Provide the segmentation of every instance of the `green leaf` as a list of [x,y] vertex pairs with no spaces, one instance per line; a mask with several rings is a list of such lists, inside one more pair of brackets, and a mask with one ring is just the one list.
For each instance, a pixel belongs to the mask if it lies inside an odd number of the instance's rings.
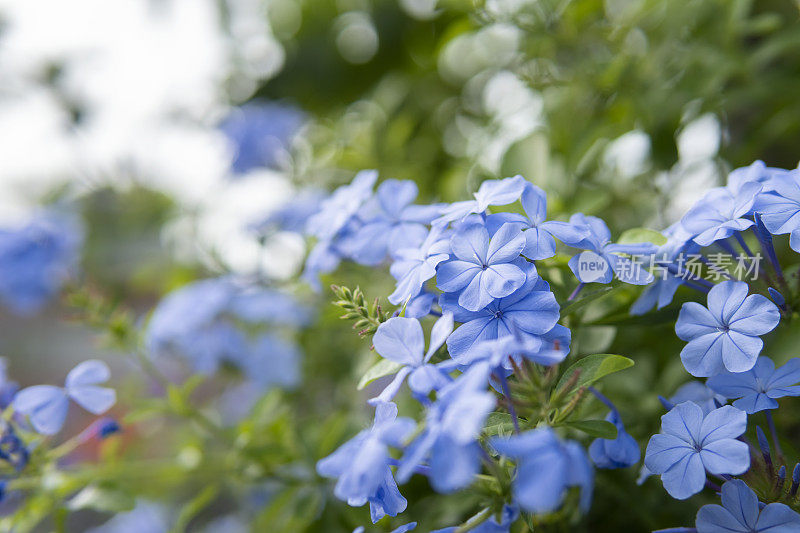
[[577,300],[570,302],[561,309],[561,316],[562,318],[575,313],[587,305],[616,291],[622,287],[622,283],[616,285],[606,286],[596,291],[592,292]]
[[487,418],[483,432],[488,436],[501,435],[510,434],[513,430],[513,422],[510,414],[503,412],[491,412]]
[[67,506],[71,510],[92,509],[97,511],[114,513],[132,510],[135,506],[135,499],[128,494],[118,489],[106,488],[95,485],[89,485],[82,490],[71,499]]
[[566,370],[560,379],[553,393],[567,393],[571,391],[561,391],[570,380],[575,372],[580,372],[573,389],[589,386],[606,375],[626,369],[634,365],[634,361],[626,357],[612,354],[596,354],[589,355],[577,361]]
[[583,432],[594,437],[606,439],[615,439],[617,436],[617,429],[615,425],[605,420],[598,420],[590,419],[592,420],[569,421],[564,424],[568,426]]
[[660,246],[667,242],[667,238],[657,231],[645,228],[633,228],[622,233],[616,242],[620,244],[651,243]]
[[367,370],[358,383],[357,389],[361,390],[374,381],[382,377],[396,373],[403,367],[403,365],[386,359],[382,359]]
[[172,530],[172,533],[180,533],[185,531],[192,519],[215,500],[219,492],[219,486],[209,485],[183,506]]

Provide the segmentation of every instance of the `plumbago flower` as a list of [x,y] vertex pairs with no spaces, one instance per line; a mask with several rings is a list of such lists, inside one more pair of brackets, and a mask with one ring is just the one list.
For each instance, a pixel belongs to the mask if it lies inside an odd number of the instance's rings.
[[240,324],[258,325],[267,324],[277,327],[297,328],[310,322],[310,311],[289,295],[273,290],[258,288],[228,277],[198,281],[174,291],[161,301],[153,313],[146,331],[145,340],[149,355],[154,358],[177,356],[187,359],[198,373],[213,374],[224,363],[230,363],[238,368],[253,382],[265,386],[273,385],[294,386],[299,380],[299,351],[295,345],[273,333],[261,332],[251,338]]
[[776,369],[774,363],[771,359],[761,356],[751,370],[740,373],[733,373],[727,372],[711,377],[707,383],[709,387],[727,399],[739,398],[733,402],[733,406],[750,414],[765,410],[778,408],[777,398],[788,396],[800,396],[800,358],[793,358],[780,368]]
[[795,170],[775,177],[769,181],[770,189],[757,197],[753,210],[758,213],[765,227],[771,234],[776,235],[790,234],[789,246],[796,252],[800,252],[800,171]]
[[474,196],[474,200],[455,202],[444,208],[441,217],[435,220],[433,224],[445,224],[449,222],[462,220],[472,213],[482,214],[491,206],[501,206],[513,203],[520,198],[527,182],[522,176],[516,176],[499,180],[488,180],[483,182]]
[[517,460],[517,470],[513,486],[514,496],[519,505],[524,509],[536,513],[544,513],[553,511],[559,508],[567,488],[574,486],[581,487],[581,506],[585,511],[590,504],[593,484],[593,470],[582,447],[575,441],[562,442],[551,429],[545,427],[509,437],[495,437],[490,440],[491,446],[500,454]]
[[301,127],[306,117],[298,108],[289,105],[276,103],[250,103],[233,110],[220,127],[231,143],[234,154],[232,168],[235,173],[242,174],[258,168],[273,167],[280,163],[281,155],[286,152],[292,139]]
[[96,415],[102,414],[112,407],[116,401],[116,391],[99,385],[110,379],[110,370],[104,361],[90,360],[79,364],[68,373],[64,387],[45,385],[32,386],[21,390],[15,395],[12,405],[15,411],[27,416],[34,429],[39,433],[47,435],[54,435],[62,429],[69,409],[69,400],[73,401],[88,411]]
[[707,471],[715,475],[737,475],[746,472],[750,465],[750,456],[747,444],[736,439],[745,432],[747,421],[745,412],[730,406],[723,406],[705,415],[700,407],[691,402],[685,402],[677,405],[662,417],[661,432],[650,438],[645,455],[645,465],[652,473],[660,475],[665,489],[675,499],[685,499],[703,490]]
[[640,456],[639,445],[633,437],[627,433],[617,410],[613,408],[605,419],[617,427],[617,437],[613,439],[605,439],[599,438],[594,440],[589,447],[588,451],[593,463],[599,468],[608,469],[626,468],[639,462]]
[[800,531],[800,515],[783,503],[771,503],[765,506],[759,503],[757,496],[742,480],[734,479],[723,484],[721,491],[721,506],[716,504],[703,506],[698,512],[696,520],[696,526],[698,533],[719,533],[723,532],[740,533],[792,533]]
[[489,366],[485,364],[475,364],[459,377],[438,391],[436,401],[427,409],[425,429],[408,447],[400,463],[397,473],[398,480],[402,483],[408,480],[418,466],[427,458],[430,469],[428,476],[431,484],[437,492],[448,493],[468,486],[480,469],[481,448],[476,440],[488,415],[495,405],[495,396],[486,390],[490,372]]
[[373,524],[386,515],[395,516],[405,510],[407,502],[400,494],[389,467],[389,447],[401,448],[417,424],[409,418],[397,418],[397,406],[389,401],[376,404],[375,420],[372,427],[362,431],[331,454],[317,462],[317,470],[320,475],[337,479],[334,495],[352,506],[361,506],[369,502]]
[[18,228],[0,228],[0,302],[12,312],[19,315],[30,315],[39,311],[51,298],[55,296],[76,268],[83,239],[83,230],[74,218],[51,212],[46,212],[34,218],[25,225]]
[[761,294],[748,295],[748,283],[735,281],[725,281],[713,287],[708,294],[708,308],[694,302],[685,303],[681,309],[675,328],[678,337],[689,342],[679,354],[687,371],[696,377],[709,377],[727,370],[733,372],[744,372],[753,368],[764,343],[759,337],[774,329],[780,321],[780,313],[776,305]]
[[373,338],[373,344],[377,352],[386,359],[402,365],[394,379],[377,398],[372,399],[369,403],[386,402],[393,398],[406,378],[408,377],[409,387],[416,394],[424,395],[449,383],[450,379],[447,374],[428,362],[433,355],[442,345],[453,330],[453,314],[445,313],[432,327],[429,349],[423,355],[424,341],[422,327],[417,319],[398,317],[391,318],[379,326]]
[[702,246],[707,246],[719,240],[728,238],[736,233],[747,229],[753,225],[753,221],[744,217],[752,211],[757,195],[762,189],[762,184],[755,182],[745,182],[736,191],[728,188],[717,188],[710,191],[682,218],[681,223],[684,229],[693,236],[693,241]]
[[[569,246],[585,250],[588,252],[571,257],[569,266],[575,276],[583,283],[593,282],[606,284],[611,282],[615,274],[619,280],[629,284],[644,285],[653,281],[653,275],[644,268],[642,264],[623,255],[640,256],[652,255],[657,251],[657,247],[650,243],[617,244],[611,243],[611,233],[605,223],[599,218],[578,213],[570,217],[570,224],[578,230],[574,237],[580,237],[570,241],[564,233],[560,239]],[[599,263],[593,268],[589,269],[584,266],[586,262]]]
[[530,182],[526,182],[520,201],[526,216],[510,213],[501,213],[490,215],[499,221],[517,224],[523,229],[523,233],[526,239],[526,244],[522,254],[530,259],[537,260],[545,259],[555,256],[556,246],[555,238],[567,243],[572,242],[577,242],[588,236],[588,230],[565,222],[546,220],[547,200],[545,191]]
[[725,397],[717,393],[705,384],[698,381],[691,381],[679,387],[673,395],[665,402],[662,397],[662,403],[666,405],[667,410],[671,409],[676,405],[688,401],[692,402],[699,406],[703,411],[704,415],[725,404]]
[[458,293],[444,293],[441,298],[442,309],[453,313],[455,321],[463,323],[446,339],[450,356],[457,361],[463,360],[474,347],[483,341],[494,340],[513,336],[515,331],[531,343],[541,345],[542,341],[539,336],[546,334],[555,326],[559,316],[559,306],[547,283],[539,277],[534,266],[528,263],[525,267],[526,282],[517,291],[506,297],[497,299],[481,310],[475,312],[466,310],[458,304]]
[[424,284],[435,276],[438,265],[449,258],[449,239],[445,238],[444,226],[433,226],[423,242],[418,248],[405,248],[398,251],[395,255],[395,259],[390,268],[390,272],[397,281],[396,290],[387,297],[392,304],[398,305],[418,296],[422,292]]
[[439,215],[442,206],[436,205],[412,205],[418,194],[418,187],[413,181],[385,180],[378,188],[376,195],[369,199],[358,211],[357,216],[364,223],[341,245],[347,255],[359,264],[374,266],[384,261],[388,254],[393,255],[403,249],[416,247],[424,240],[428,232],[426,225]]
[[631,315],[642,315],[654,308],[661,309],[671,303],[678,288],[687,282],[684,278],[687,274],[672,266],[680,257],[695,254],[701,247],[693,241],[691,235],[683,229],[680,223],[675,223],[661,233],[668,238],[666,243],[659,248],[655,256],[655,263],[662,267],[654,282],[645,288],[640,296],[630,308]]
[[520,254],[525,246],[525,238],[520,230],[512,224],[505,224],[490,238],[488,231],[482,224],[474,224],[458,230],[450,242],[452,253],[456,257],[438,266],[437,285],[443,292],[451,293],[459,291],[458,304],[468,311],[479,311],[496,299],[508,296],[525,283],[524,260],[520,260]]

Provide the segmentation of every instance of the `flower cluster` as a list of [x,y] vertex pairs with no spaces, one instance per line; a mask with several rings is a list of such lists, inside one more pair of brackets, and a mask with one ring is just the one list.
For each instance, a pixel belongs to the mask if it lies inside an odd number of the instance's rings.
[[[647,230],[631,232],[616,244],[602,219],[577,213],[567,221],[548,220],[546,193],[520,176],[483,182],[472,199],[451,204],[413,205],[418,192],[413,183],[386,180],[373,192],[377,174],[367,171],[333,193],[310,218],[306,230],[317,242],[307,261],[306,276],[313,283],[345,258],[367,266],[387,264],[397,286],[388,301],[400,307],[376,329],[372,342],[380,360],[361,383],[393,375],[368,403],[376,407],[376,425],[318,463],[319,473],[337,479],[337,496],[355,505],[371,502],[373,522],[386,514],[394,516],[407,508],[394,482],[405,483],[414,473],[426,476],[434,490],[444,493],[465,489],[484,490],[483,471],[510,497],[488,499],[489,505],[465,525],[501,519],[505,505],[534,520],[560,509],[586,510],[590,502],[595,468],[624,468],[640,462],[640,444],[627,432],[617,406],[592,386],[601,356],[570,353],[571,333],[564,323],[563,303],[582,305],[581,293],[587,284],[647,285],[629,311],[636,316],[670,304],[681,286],[703,295],[706,302],[684,302],[674,326],[678,337],[687,342],[679,358],[692,376],[709,378],[707,386],[691,381],[667,405],[660,432],[651,438],[645,453],[644,472],[659,475],[669,495],[681,500],[717,484],[708,477],[723,479],[723,508],[730,508],[733,490],[753,494],[736,476],[751,476],[759,453],[744,439],[748,414],[777,408],[777,398],[800,394],[798,358],[779,368],[762,353],[766,336],[791,312],[790,290],[773,245],[773,236],[790,233],[792,248],[800,241],[800,172],[771,169],[759,162],[731,173],[728,185],[708,192],[681,220],[660,234]],[[707,258],[719,251],[755,258],[748,241],[759,244],[771,271],[753,263],[752,287]],[[540,273],[555,269],[559,245],[581,251],[566,262],[578,284],[567,298],[559,297]],[[426,413],[420,422],[397,418],[394,400],[405,384]],[[577,419],[587,395],[610,409],[605,420],[584,424]],[[710,524],[726,522],[716,507],[705,507],[698,516],[699,531],[724,531]],[[717,282],[687,272],[679,263],[684,254],[696,255]],[[762,521],[799,519],[799,515],[781,503],[772,503]],[[381,411],[392,412],[392,427],[403,427],[388,441],[383,436]],[[786,466],[782,467],[778,493],[770,494],[774,501],[795,496],[783,490]],[[586,450],[570,428],[597,437]],[[424,325],[430,316],[435,317],[426,351]],[[761,519],[747,515],[740,519],[750,527]],[[559,367],[568,357],[576,362],[565,371]],[[370,475],[364,472],[366,455],[370,454]],[[579,501],[567,497],[578,486]]]
[[[362,171],[351,184],[339,188],[308,221],[307,230],[318,241],[308,258],[305,275],[312,281],[345,258],[367,266],[387,263],[397,289],[387,298],[400,309],[377,327],[372,342],[380,359],[367,381],[394,375],[369,403],[376,407],[376,424],[318,463],[319,474],[337,479],[335,495],[355,506],[370,502],[373,520],[402,512],[408,503],[399,494],[391,468],[396,465],[396,482],[405,483],[414,473],[426,476],[435,491],[449,493],[472,486],[482,492],[481,472],[490,472],[513,499],[497,498],[469,523],[471,527],[503,523],[497,531],[507,531],[511,521],[502,514],[505,507],[540,517],[566,507],[571,512],[585,511],[590,505],[594,476],[592,461],[598,468],[625,468],[639,461],[639,446],[625,430],[619,410],[597,390],[587,386],[600,378],[586,368],[557,369],[570,352],[571,331],[559,322],[561,305],[538,268],[556,255],[558,243],[594,254],[601,276],[584,276],[579,254],[568,264],[581,283],[573,298],[587,282],[643,284],[653,280],[651,273],[633,265],[632,257],[656,254],[658,246],[647,242],[612,243],[609,229],[600,218],[578,214],[565,221],[547,220],[546,192],[520,176],[484,182],[471,200],[445,205],[414,206],[417,190],[414,183],[386,180],[373,192],[377,174]],[[560,434],[580,417],[578,409],[587,390],[611,409],[607,419],[576,426],[579,434],[596,436],[588,455],[584,444]],[[397,413],[393,401],[404,385],[426,411],[421,422],[392,418],[392,427],[404,429],[385,439],[385,412]],[[546,389],[548,398],[534,405],[525,398],[533,389]],[[424,325],[430,316],[435,317],[426,351]],[[492,432],[490,420],[506,416],[503,430]],[[621,356],[606,356],[623,367],[633,363]],[[569,498],[574,486],[578,499]],[[505,212],[490,211],[504,205]]]

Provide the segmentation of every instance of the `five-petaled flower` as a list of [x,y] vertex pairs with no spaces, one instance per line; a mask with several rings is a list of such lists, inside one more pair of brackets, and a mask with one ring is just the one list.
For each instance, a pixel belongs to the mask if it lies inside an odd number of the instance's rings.
[[582,447],[575,441],[561,441],[552,429],[545,427],[505,438],[497,437],[491,439],[490,444],[500,454],[517,460],[517,470],[513,486],[514,497],[522,508],[535,513],[544,513],[554,511],[560,506],[567,488],[574,486],[581,486],[581,507],[585,510],[590,503],[593,484],[593,470]]
[[703,506],[697,514],[696,527],[698,533],[791,533],[800,531],[800,515],[783,503],[771,503],[762,507],[757,498],[756,494],[742,480],[734,479],[723,484],[721,491],[721,498],[722,506],[716,504]]
[[442,345],[453,330],[453,314],[445,313],[432,327],[429,349],[424,354],[424,340],[422,328],[417,319],[400,317],[393,317],[379,326],[373,338],[373,344],[377,352],[386,359],[403,366],[399,369],[394,379],[377,398],[373,398],[370,403],[390,401],[396,394],[406,377],[408,377],[409,386],[414,393],[425,395],[432,390],[440,388],[450,382],[450,377],[428,361]]
[[715,286],[708,292],[708,308],[696,302],[685,303],[680,312],[675,328],[678,337],[688,342],[681,352],[680,356],[687,371],[696,377],[709,377],[727,370],[731,372],[744,372],[753,368],[764,343],[759,337],[774,329],[780,321],[780,313],[776,305],[764,296],[759,294],[748,295],[748,286],[745,282],[725,281]]
[[800,396],[800,358],[793,358],[784,365],[776,369],[772,360],[762,355],[751,370],[741,373],[724,373],[711,377],[706,384],[716,392],[729,399],[738,398],[732,405],[750,414],[769,409],[776,409],[778,405],[777,398],[788,396]]
[[685,499],[701,491],[705,484],[707,471],[715,475],[737,475],[746,472],[750,465],[750,456],[747,444],[736,439],[746,430],[747,416],[745,412],[730,406],[723,406],[705,415],[700,407],[692,402],[683,402],[661,417],[661,432],[651,437],[646,450],[644,465],[653,473],[660,475],[665,489],[675,499]]
[[512,224],[503,224],[491,238],[486,228],[480,224],[472,224],[458,231],[451,239],[451,248],[455,257],[439,266],[437,276],[437,286],[446,293],[461,291],[458,297],[458,304],[469,311],[479,311],[495,299],[508,296],[525,283],[524,260],[519,257],[526,243],[525,238],[519,228]]

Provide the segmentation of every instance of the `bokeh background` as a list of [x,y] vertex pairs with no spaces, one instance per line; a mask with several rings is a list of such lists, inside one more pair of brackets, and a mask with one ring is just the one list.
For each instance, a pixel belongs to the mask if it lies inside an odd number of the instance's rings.
[[[311,198],[350,180],[356,171],[375,167],[383,178],[414,179],[425,202],[462,200],[485,179],[521,174],[546,190],[555,216],[579,211],[604,217],[615,234],[630,227],[666,228],[707,188],[721,183],[729,170],[761,158],[772,166],[796,168],[800,154],[800,8],[798,0],[35,0],[0,0],[0,227],[15,227],[46,205],[65,206],[79,214],[86,232],[79,283],[129,308],[141,322],[165,293],[194,279],[230,273],[258,276],[270,284],[293,289],[318,311],[315,325],[301,334],[304,384],[260,403],[268,438],[290,439],[293,451],[283,462],[311,464],[365,424],[371,416],[354,384],[372,360],[368,346],[338,320],[327,288],[317,295],[298,279],[307,246],[297,226],[274,231],[270,216],[292,199]],[[62,301],[33,318],[0,311],[0,353],[21,385],[56,381],[78,361],[93,357],[106,358],[118,373],[122,415],[146,385],[112,349],[72,316]],[[261,496],[230,491],[190,525],[197,531],[349,531],[367,520],[364,509],[350,509],[332,499],[325,483],[278,489],[266,482]],[[629,432],[643,440],[657,427],[660,408],[653,390],[669,396],[685,378],[676,356],[680,346],[667,325],[639,326],[607,324],[582,329],[583,343],[636,358],[636,367],[610,383],[623,413],[633,410]],[[636,471],[602,473],[587,531],[636,531],[692,523],[697,504],[669,500],[657,482],[635,488]],[[462,519],[470,499],[435,497],[423,480],[414,480],[404,493],[413,504],[404,517],[433,516],[445,527]],[[187,454],[192,445],[166,422],[138,424],[124,438],[131,453]],[[322,283],[360,284],[372,296],[389,294],[393,282],[386,271],[345,265]],[[139,482],[141,494],[170,508],[191,497],[185,476]],[[245,496],[254,500],[248,513],[227,515]],[[95,515],[76,517],[76,532],[102,520]]]

